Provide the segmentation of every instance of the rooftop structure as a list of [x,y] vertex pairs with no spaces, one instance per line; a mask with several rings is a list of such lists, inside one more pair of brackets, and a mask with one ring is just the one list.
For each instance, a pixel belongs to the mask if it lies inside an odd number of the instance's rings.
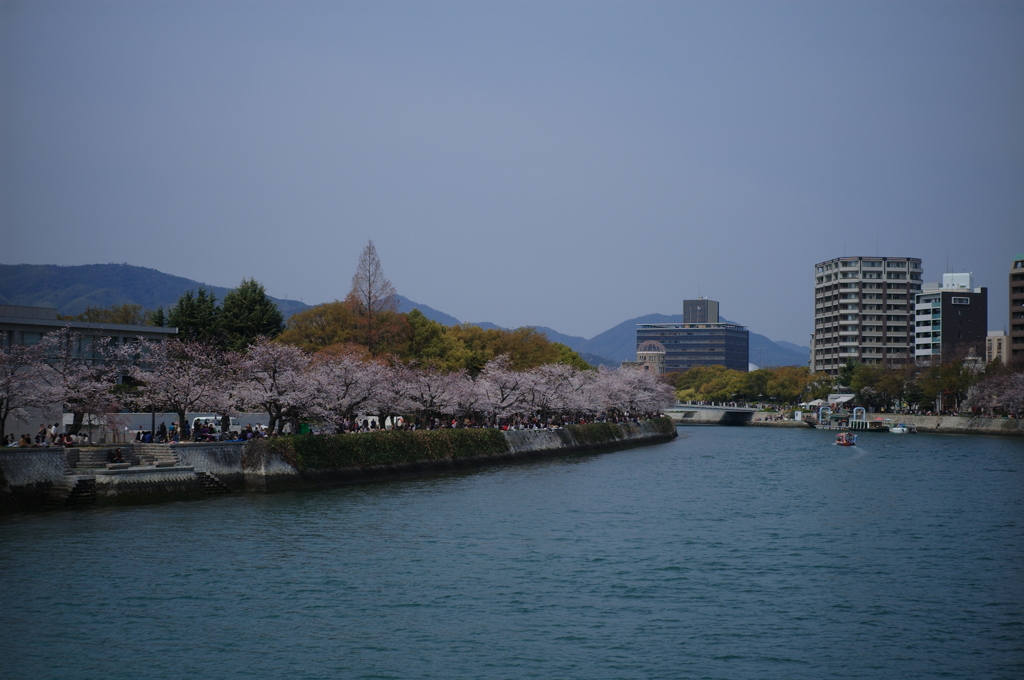
[[683,323],[719,323],[719,302],[702,297],[697,299],[693,300],[684,300],[683,315]]

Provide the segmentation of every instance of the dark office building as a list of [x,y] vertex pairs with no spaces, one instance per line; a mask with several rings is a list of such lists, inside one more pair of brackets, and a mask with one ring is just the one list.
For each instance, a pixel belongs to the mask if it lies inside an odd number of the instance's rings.
[[[745,327],[733,324],[721,323],[665,323],[661,324],[638,324],[637,329],[637,345],[649,340],[657,341],[665,347],[665,372],[684,372],[696,366],[722,365],[727,368],[746,372],[748,368],[749,332]],[[715,314],[717,319],[717,303],[715,303]]]
[[915,295],[915,360],[918,365],[929,365],[960,360],[970,355],[984,357],[987,332],[987,288],[973,288],[973,276],[969,273],[946,273],[941,284],[926,284],[922,292]]
[[1009,278],[1010,331],[1009,336],[1010,360],[1024,360],[1024,253],[1014,259]]
[[695,300],[684,300],[683,317],[683,323],[692,324],[696,323],[705,324],[715,324],[719,322],[719,302],[702,297]]

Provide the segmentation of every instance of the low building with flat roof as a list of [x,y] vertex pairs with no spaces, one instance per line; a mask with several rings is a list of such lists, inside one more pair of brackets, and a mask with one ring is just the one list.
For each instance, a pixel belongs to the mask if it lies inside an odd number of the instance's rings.
[[165,339],[177,333],[177,329],[173,327],[142,326],[118,324],[96,323],[59,319],[56,308],[48,308],[8,305],[0,305],[0,347],[15,345],[32,345],[38,343],[44,334],[66,328],[82,336],[83,342],[106,337],[120,344],[140,337],[149,340],[160,340]]

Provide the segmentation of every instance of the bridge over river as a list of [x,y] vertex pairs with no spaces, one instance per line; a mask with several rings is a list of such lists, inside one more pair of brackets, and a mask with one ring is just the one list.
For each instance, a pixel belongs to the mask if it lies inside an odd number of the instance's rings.
[[740,425],[749,423],[753,421],[753,416],[757,409],[745,407],[721,406],[689,405],[680,404],[668,409],[663,412],[670,417],[678,424],[707,424]]

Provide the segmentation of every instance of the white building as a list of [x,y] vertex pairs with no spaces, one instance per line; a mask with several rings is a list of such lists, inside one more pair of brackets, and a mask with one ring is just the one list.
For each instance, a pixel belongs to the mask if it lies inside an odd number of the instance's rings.
[[921,290],[921,259],[886,257],[843,257],[815,264],[815,328],[811,338],[810,368],[812,372],[822,371],[834,376],[847,361],[890,366],[903,366],[913,360],[913,321],[914,295]]

